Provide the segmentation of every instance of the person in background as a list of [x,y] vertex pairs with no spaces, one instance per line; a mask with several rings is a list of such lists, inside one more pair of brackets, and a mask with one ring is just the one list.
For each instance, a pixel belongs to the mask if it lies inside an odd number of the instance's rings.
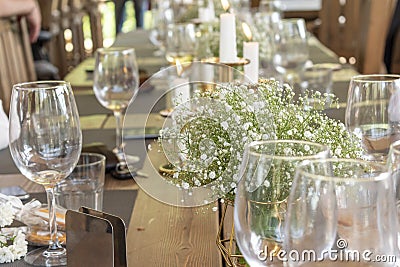
[[35,43],[38,37],[41,27],[41,15],[40,10],[38,4],[35,0],[0,0],[0,17],[5,17],[16,16],[20,17],[22,16],[26,17],[29,29],[29,38],[31,43]]
[[[136,28],[143,28],[144,20],[144,14],[145,12],[148,8],[148,0],[135,0],[133,1],[134,5],[136,24]],[[123,23],[125,19],[125,3],[129,0],[114,0],[115,8],[115,13],[116,33],[117,33],[121,32]]]

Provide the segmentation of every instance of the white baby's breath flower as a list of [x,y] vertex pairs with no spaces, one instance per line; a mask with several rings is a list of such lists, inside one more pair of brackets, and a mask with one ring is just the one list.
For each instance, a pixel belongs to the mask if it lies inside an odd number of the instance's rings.
[[[243,155],[243,149],[246,144],[252,141],[275,139],[293,139],[319,142],[330,147],[333,156],[340,157],[357,158],[361,153],[361,146],[353,140],[343,124],[326,116],[307,103],[308,99],[313,98],[316,107],[321,106],[317,103],[326,103],[326,96],[333,103],[334,97],[316,93],[301,97],[296,100],[294,90],[287,84],[282,85],[274,80],[260,80],[258,84],[228,84],[220,85],[212,92],[197,92],[199,99],[204,98],[212,99],[213,104],[217,103],[218,109],[213,110],[213,105],[209,104],[201,106],[201,100],[196,103],[202,107],[197,110],[203,112],[202,116],[211,117],[210,120],[201,121],[197,124],[191,123],[186,135],[180,132],[173,134],[166,132],[167,140],[181,138],[185,146],[182,152],[188,160],[181,165],[187,167],[179,169],[173,177],[172,182],[181,185],[184,189],[193,186],[200,186],[212,182],[216,184],[210,188],[218,194],[230,192],[228,198],[232,199],[236,191],[235,187],[237,179],[231,179],[238,176],[239,168]],[[272,197],[277,196],[284,198],[290,188],[293,169],[288,168],[281,173],[280,182],[287,187],[278,189],[267,177],[264,183],[264,191]],[[186,111],[174,117],[172,125],[184,125],[196,115],[190,111]],[[309,154],[310,148],[306,147],[304,151],[297,151],[293,148],[288,148],[285,154],[301,156]],[[198,166],[192,166],[189,162],[198,162],[199,157],[201,161],[213,162],[199,172]],[[211,139],[213,143],[213,151],[208,153],[209,149],[201,146],[201,140]],[[191,168],[196,168],[196,172],[190,172]]]
[[224,122],[221,122],[221,125],[224,130],[227,130],[229,125],[228,124],[226,121],[222,121]]
[[307,139],[311,139],[313,136],[313,135],[310,131],[306,131],[305,130],[304,135]]
[[14,218],[14,212],[12,206],[10,202],[0,203],[0,227],[3,227],[11,224]]
[[8,263],[14,261],[14,256],[12,252],[8,246],[4,246],[6,247],[0,247],[0,263]]

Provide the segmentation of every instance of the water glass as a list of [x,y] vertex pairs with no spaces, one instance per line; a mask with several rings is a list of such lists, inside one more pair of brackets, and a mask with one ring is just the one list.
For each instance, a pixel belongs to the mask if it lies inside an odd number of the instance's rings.
[[400,75],[384,75],[376,74],[374,75],[360,75],[352,77],[349,87],[347,104],[345,116],[345,124],[348,130],[355,135],[355,139],[363,144],[365,158],[369,160],[385,161],[388,153],[390,144],[399,139],[400,139]]
[[103,206],[103,193],[105,178],[105,156],[97,153],[82,153],[76,166],[72,173],[63,181],[57,184],[55,191],[56,203],[64,208],[72,210],[78,210],[82,206],[101,211]]
[[296,172],[288,201],[288,209],[285,224],[284,252],[289,266],[381,266],[376,260],[380,257],[386,257],[385,266],[395,266],[395,261],[398,255],[397,242],[397,223],[394,192],[392,178],[385,165],[376,162],[351,159],[336,159],[331,158],[306,161],[299,165]]
[[246,147],[240,171],[240,179],[236,194],[234,209],[234,216],[235,230],[237,243],[247,263],[251,266],[264,266],[279,262],[276,258],[279,252],[283,242],[283,229],[284,221],[287,205],[287,198],[291,188],[294,175],[295,167],[304,160],[316,158],[325,158],[329,157],[329,150],[327,146],[306,141],[292,140],[270,140],[253,142]]

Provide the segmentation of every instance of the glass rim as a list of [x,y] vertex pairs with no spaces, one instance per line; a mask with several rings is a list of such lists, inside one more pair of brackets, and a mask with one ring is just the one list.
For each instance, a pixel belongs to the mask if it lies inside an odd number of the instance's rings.
[[79,157],[78,162],[79,162],[82,156],[91,156],[96,157],[98,158],[94,161],[89,163],[77,163],[76,167],[86,167],[96,165],[100,163],[104,162],[105,165],[106,158],[103,154],[90,152],[82,152]]
[[[36,91],[37,90],[53,90],[61,86],[66,86],[71,89],[71,85],[70,82],[62,80],[44,80],[42,81],[37,81],[27,82],[17,83],[13,85],[13,89],[16,90]],[[35,87],[34,85],[40,85]]]
[[127,51],[134,51],[132,52],[136,53],[135,48],[131,47],[119,46],[114,47],[112,46],[110,47],[103,47],[96,49],[96,53],[100,54],[111,53],[119,53]]
[[[390,178],[390,174],[388,168],[383,164],[378,162],[368,161],[360,159],[336,158],[326,158],[322,159],[318,159],[306,160],[302,162],[297,166],[296,171],[296,178],[300,174],[306,174],[306,177],[310,179],[317,180],[328,181],[337,183],[340,182],[358,182],[356,183],[365,182],[369,182],[382,181]],[[359,178],[328,175],[319,174],[315,174],[311,173],[305,169],[311,163],[329,163],[327,162],[348,163],[357,163],[365,165],[375,166],[376,170],[380,170],[373,177],[363,178]]]
[[[322,144],[304,140],[300,140],[280,139],[272,139],[274,140],[269,140],[253,141],[246,145],[245,150],[250,154],[265,157],[263,158],[280,159],[285,159],[290,158],[294,160],[299,160],[316,159],[320,157],[321,153],[327,152],[327,157],[330,153],[330,150],[328,146]],[[269,144],[275,144],[274,149],[277,143],[288,143],[305,144],[321,148],[321,149],[322,150],[315,154],[302,156],[292,156],[276,155],[275,153],[275,149],[273,154],[265,154],[253,151],[251,151],[251,147],[256,145]]]
[[351,82],[389,82],[397,80],[400,80],[400,75],[394,74],[360,74],[362,75],[357,75],[352,77],[351,80]]

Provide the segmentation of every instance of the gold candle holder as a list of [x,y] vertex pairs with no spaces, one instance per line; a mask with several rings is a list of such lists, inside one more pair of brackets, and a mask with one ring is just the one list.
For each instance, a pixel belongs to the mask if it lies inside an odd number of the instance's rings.
[[250,60],[246,58],[238,58],[236,62],[220,62],[219,57],[212,57],[201,60],[201,62],[203,62],[213,64],[221,64],[231,67],[229,68],[224,68],[222,72],[220,74],[219,81],[222,82],[231,82],[234,80],[233,77],[233,68],[246,65],[250,63]]

